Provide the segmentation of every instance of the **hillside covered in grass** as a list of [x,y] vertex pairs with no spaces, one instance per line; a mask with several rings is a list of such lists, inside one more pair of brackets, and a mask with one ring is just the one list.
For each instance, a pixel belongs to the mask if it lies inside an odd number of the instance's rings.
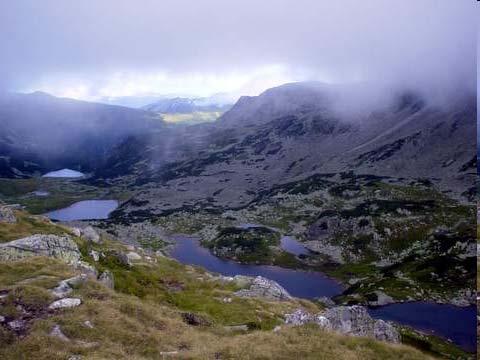
[[[0,359],[19,359],[28,354],[36,359],[161,359],[168,358],[191,359],[349,359],[427,359],[441,354],[453,358],[468,356],[445,342],[428,341],[430,337],[400,330],[402,341],[421,347],[423,351],[405,345],[388,343],[365,337],[354,337],[323,329],[315,323],[298,326],[285,324],[285,318],[299,309],[306,313],[322,313],[324,306],[318,303],[289,297],[281,300],[271,297],[240,297],[241,290],[246,286],[245,279],[234,280],[206,272],[202,269],[184,265],[155,253],[123,245],[104,233],[98,238],[87,236],[86,229],[74,229],[51,223],[47,219],[16,210],[14,223],[1,222],[0,270]],[[38,256],[34,253],[23,254],[8,247],[12,240],[26,237],[34,234],[53,234],[58,237],[73,240],[77,248],[68,253],[47,248],[48,256]],[[59,300],[70,303],[57,306]],[[12,260],[14,251],[17,258]]]

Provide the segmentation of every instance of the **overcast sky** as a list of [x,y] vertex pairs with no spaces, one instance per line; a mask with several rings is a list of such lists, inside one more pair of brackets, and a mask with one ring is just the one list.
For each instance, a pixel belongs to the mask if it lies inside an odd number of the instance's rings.
[[442,89],[450,89],[458,87],[475,88],[476,70],[477,2],[472,0],[263,0],[181,0],[169,1],[139,0],[82,0],[76,1],[54,0],[14,0],[0,2],[0,88],[15,91],[44,90],[58,95],[89,99],[111,96],[164,94],[207,95],[222,91],[255,94],[269,87],[290,81],[313,80],[332,82],[384,81]]

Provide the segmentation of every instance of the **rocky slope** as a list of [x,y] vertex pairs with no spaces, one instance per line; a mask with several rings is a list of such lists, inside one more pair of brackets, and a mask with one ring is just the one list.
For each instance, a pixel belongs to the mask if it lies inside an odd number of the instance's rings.
[[[0,357],[11,360],[27,353],[39,359],[56,358],[155,358],[173,356],[183,358],[264,358],[287,359],[300,353],[307,359],[329,358],[368,359],[401,357],[405,359],[429,359],[430,355],[464,357],[469,356],[444,342],[418,334],[409,333],[388,323],[372,320],[361,307],[336,307],[325,310],[321,305],[293,298],[277,284],[267,279],[242,277],[227,278],[189,267],[143,250],[122,245],[102,233],[92,241],[92,237],[84,235],[96,230],[76,229],[49,224],[61,237],[53,234],[35,235],[35,242],[26,239],[7,241],[2,246],[9,248],[20,242],[22,246],[16,247],[17,257],[4,256],[0,265]],[[388,344],[412,340],[430,341],[429,353],[423,353],[408,346]],[[69,251],[77,255],[75,259],[55,256],[64,252],[67,239]],[[16,210],[17,224],[30,215]],[[30,250],[45,248],[53,250],[32,255]]]
[[[121,159],[112,157],[103,181],[113,185],[136,186],[136,193],[115,212],[107,227],[137,223],[148,223],[171,231],[197,233],[207,245],[221,256],[270,263],[276,259],[259,243],[247,245],[249,235],[241,236],[228,247],[222,235],[229,227],[250,222],[279,228],[285,233],[293,234],[313,252],[300,260],[304,265],[323,270],[350,283],[351,287],[340,301],[376,303],[379,291],[398,301],[425,299],[464,305],[474,303],[475,253],[474,249],[475,223],[474,197],[476,170],[475,145],[475,100],[467,95],[439,107],[415,92],[399,92],[368,109],[346,111],[339,108],[352,93],[345,94],[344,89],[315,83],[298,83],[271,89],[257,97],[243,98],[216,123],[183,129],[183,136],[172,137],[175,146],[166,146],[159,138],[120,145]],[[275,243],[260,235],[262,242],[275,247]]]

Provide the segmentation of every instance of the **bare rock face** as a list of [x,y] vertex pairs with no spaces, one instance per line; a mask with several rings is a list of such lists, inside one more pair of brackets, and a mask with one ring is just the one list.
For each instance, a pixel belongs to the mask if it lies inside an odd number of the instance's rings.
[[81,254],[76,243],[68,236],[48,235],[36,234],[31,236],[5,243],[0,244],[0,261],[14,261],[35,256],[45,256],[59,259],[72,264],[77,263],[80,259]]
[[[281,286],[277,282],[265,278],[260,276],[256,276],[258,277],[252,278],[242,277],[241,281],[243,281],[247,283],[249,287],[245,289],[240,290],[235,293],[236,296],[243,297],[260,297],[272,300],[288,300],[292,298],[290,294]],[[245,280],[249,278],[249,281]]]
[[12,208],[4,205],[0,205],[0,223],[16,223],[17,220]]
[[285,315],[285,323],[297,326],[309,323],[315,323],[324,329],[331,330],[347,335],[368,337],[387,342],[400,343],[400,336],[396,328],[391,324],[382,320],[376,320],[370,317],[365,307],[359,306],[341,306],[331,308],[322,313],[314,315],[309,313],[302,309],[298,309],[293,313]]

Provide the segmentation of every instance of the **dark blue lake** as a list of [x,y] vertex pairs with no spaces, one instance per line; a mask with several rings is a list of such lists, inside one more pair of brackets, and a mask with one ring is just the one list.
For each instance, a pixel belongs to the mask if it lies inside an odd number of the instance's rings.
[[51,220],[65,221],[84,220],[107,219],[110,213],[118,207],[118,201],[114,200],[87,200],[83,201],[80,201],[73,204],[68,207],[50,212],[46,214]]
[[262,276],[276,281],[280,284],[295,297],[312,298],[325,296],[330,297],[340,294],[343,290],[341,284],[321,273],[297,270],[287,269],[275,266],[239,264],[233,261],[220,259],[212,254],[208,249],[201,247],[197,239],[191,237],[178,235],[174,237],[177,243],[171,254],[172,257],[185,264],[199,265],[208,270],[222,274],[226,276],[242,275],[253,276]]
[[439,304],[427,302],[409,302],[411,303],[392,304],[368,310],[372,317],[391,321],[410,326],[418,330],[445,338],[450,340],[467,351],[474,352],[476,349],[476,308],[474,305],[467,307],[461,307],[445,304]]
[[[255,276],[259,275],[276,281],[292,295],[296,297],[311,299],[322,296],[331,297],[342,293],[342,286],[336,281],[319,272],[311,272],[298,270],[286,269],[274,266],[240,264],[233,261],[220,259],[215,256],[207,249],[202,247],[196,238],[177,234],[174,238],[177,244],[171,253],[172,257],[185,264],[201,266],[210,271],[222,274],[226,276],[242,275]],[[375,318],[391,321],[410,326],[416,329],[448,339],[467,351],[474,352],[476,348],[476,310],[474,306],[466,307],[460,307],[424,302],[412,302],[395,304],[369,309],[370,314]],[[287,251],[300,254],[304,251],[303,246],[291,237],[282,246]]]

